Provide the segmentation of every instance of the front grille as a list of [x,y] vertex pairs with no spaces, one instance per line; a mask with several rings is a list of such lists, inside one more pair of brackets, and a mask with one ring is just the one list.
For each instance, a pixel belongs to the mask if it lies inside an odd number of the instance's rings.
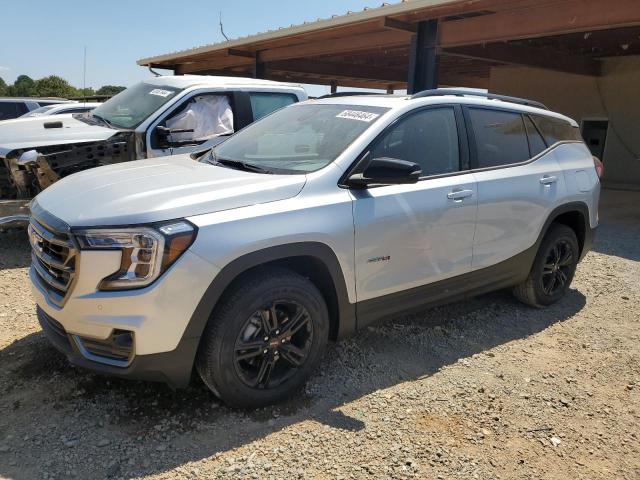
[[50,300],[58,306],[62,306],[75,278],[77,251],[68,233],[54,230],[41,224],[36,219],[31,218],[28,230],[29,238],[32,249],[32,267],[41,285],[47,292]]

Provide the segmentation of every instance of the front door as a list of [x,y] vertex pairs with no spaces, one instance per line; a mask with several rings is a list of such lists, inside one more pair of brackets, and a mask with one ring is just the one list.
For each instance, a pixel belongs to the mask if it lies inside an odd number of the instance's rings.
[[466,152],[465,147],[459,140],[459,129],[463,121],[452,105],[422,109],[401,118],[376,141],[369,152],[369,158],[388,157],[411,161],[421,165],[423,178],[417,184],[384,186],[354,192],[355,255],[357,300],[372,305],[381,302],[385,309],[394,302],[397,295],[406,295],[408,290],[469,272],[472,264],[472,251],[477,203],[476,185],[472,174],[460,172],[466,162],[461,162],[461,152]]

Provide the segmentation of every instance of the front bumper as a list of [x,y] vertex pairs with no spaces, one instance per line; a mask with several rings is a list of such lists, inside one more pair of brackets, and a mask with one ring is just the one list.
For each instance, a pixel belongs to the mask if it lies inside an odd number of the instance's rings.
[[[61,307],[53,302],[33,266],[30,271],[31,287],[38,309],[38,318],[46,335],[54,346],[68,357],[71,363],[103,373],[121,377],[165,382],[174,387],[185,387],[189,382],[201,332],[190,334],[188,328],[195,309],[218,269],[187,250],[181,258],[151,286],[138,290],[107,292],[97,291],[96,287],[101,279],[116,271],[120,262],[120,253],[107,251],[81,251],[76,266],[77,278]],[[114,362],[104,356],[89,354],[84,346],[93,343],[103,347],[115,332],[128,332],[133,339],[132,354],[127,360]]]
[[198,345],[199,338],[181,339],[175,350],[158,354],[142,355],[135,356],[130,364],[125,367],[119,367],[88,359],[82,351],[76,336],[69,334],[59,322],[51,317],[38,307],[37,312],[38,319],[44,333],[55,348],[65,355],[72,364],[95,371],[99,373],[123,378],[163,382],[168,384],[174,388],[184,388],[189,384],[194,360]]

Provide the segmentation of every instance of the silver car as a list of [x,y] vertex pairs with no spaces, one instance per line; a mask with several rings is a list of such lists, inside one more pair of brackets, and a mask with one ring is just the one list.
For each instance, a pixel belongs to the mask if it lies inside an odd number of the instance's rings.
[[432,90],[412,96],[354,96],[312,100],[282,109],[251,125],[195,160],[185,155],[101,167],[64,178],[34,199],[29,233],[34,254],[30,275],[41,326],[51,341],[72,363],[113,375],[163,381],[177,387],[186,386],[194,366],[211,390],[230,406],[255,407],[283,400],[302,385],[318,364],[329,341],[335,341],[395,314],[511,286],[518,299],[539,308],[560,300],[568,289],[579,261],[590,248],[598,221],[599,167],[581,139],[576,122],[533,102],[470,91]]

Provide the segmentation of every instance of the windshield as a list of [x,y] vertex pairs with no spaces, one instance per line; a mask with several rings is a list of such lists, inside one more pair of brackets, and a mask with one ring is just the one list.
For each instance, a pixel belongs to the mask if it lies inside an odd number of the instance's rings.
[[232,161],[251,165],[276,173],[308,173],[321,169],[332,162],[358,137],[374,123],[388,108],[356,105],[311,104],[289,106],[270,115],[249,126],[213,149],[213,157],[221,163]]
[[49,105],[51,106],[46,106],[40,107],[29,112],[21,116],[24,117],[35,117],[43,115],[46,112],[50,110],[56,106],[54,105]]
[[93,116],[103,120],[116,127],[130,129],[135,128],[148,118],[151,114],[159,109],[163,105],[176,96],[182,90],[173,87],[153,85],[143,82],[141,82],[123,91],[107,101],[91,112]]

